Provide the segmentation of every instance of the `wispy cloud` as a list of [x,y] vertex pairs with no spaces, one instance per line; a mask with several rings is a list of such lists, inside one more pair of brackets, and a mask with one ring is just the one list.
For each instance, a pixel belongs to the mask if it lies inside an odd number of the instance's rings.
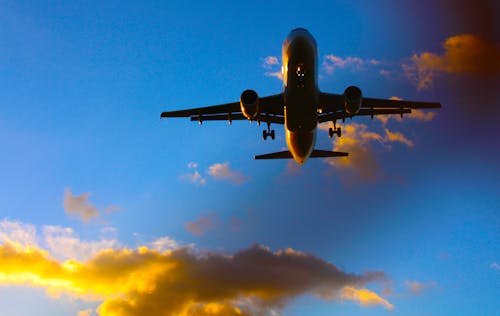
[[226,180],[231,182],[235,184],[241,184],[247,180],[247,177],[241,173],[230,169],[229,162],[223,163],[217,163],[210,166],[208,170],[208,174],[217,180]]
[[425,291],[429,289],[434,288],[436,287],[436,283],[432,281],[428,282],[408,281],[406,281],[405,284],[406,287],[411,293],[419,295],[421,294]]
[[271,68],[272,66],[279,65],[279,62],[278,57],[274,56],[268,56],[264,58],[264,67]]
[[78,316],[92,316],[93,314],[93,310],[91,309],[84,309],[86,310],[79,311],[77,315]]
[[[376,158],[376,154],[374,145],[378,144],[381,148],[391,149],[391,144],[397,142],[401,143],[409,147],[413,147],[413,142],[400,133],[391,131],[386,127],[383,134],[375,132],[369,130],[368,126],[364,124],[351,123],[343,126],[343,134],[341,138],[336,138],[333,142],[333,150],[349,152],[349,156],[329,159],[325,159],[328,163],[336,168],[343,170],[351,170],[360,178],[370,181],[374,181],[378,179],[381,174],[381,170]],[[319,129],[328,130],[328,124],[321,124]]]
[[206,179],[201,175],[197,169],[198,169],[198,164],[194,162],[189,162],[187,165],[188,168],[192,170],[192,172],[191,173],[187,173],[180,176],[181,179],[198,185],[205,185],[206,183]]
[[264,58],[263,68],[266,69],[265,76],[274,77],[279,78],[277,79],[283,80],[283,76],[282,72],[280,68],[280,63],[278,57],[274,56],[268,56]]
[[479,36],[472,34],[462,34],[450,37],[443,43],[444,53],[440,55],[432,52],[425,52],[413,55],[410,62],[402,65],[404,71],[408,78],[414,82],[419,90],[427,89],[431,87],[436,77],[445,73],[452,74],[464,74],[491,75],[500,73],[500,45],[499,45]]
[[363,59],[359,57],[355,57],[349,56],[344,58],[331,54],[324,56],[322,65],[325,70],[328,74],[332,74],[336,69],[342,69],[346,68],[357,71],[362,70],[366,66],[376,66],[381,64],[381,61],[374,59]]
[[500,271],[500,266],[496,261],[494,262],[490,265],[491,268],[497,271]]
[[186,230],[193,234],[197,236],[202,236],[208,232],[212,230],[216,229],[220,222],[217,217],[216,213],[213,212],[205,216],[201,216],[195,221],[191,222],[187,222],[185,225]]
[[[229,255],[186,248],[179,248],[162,252],[143,246],[136,249],[121,248],[103,250],[85,261],[72,259],[63,261],[54,258],[50,252],[40,247],[19,247],[7,241],[0,245],[0,284],[5,285],[31,286],[45,288],[53,299],[65,293],[73,297],[102,303],[97,309],[100,316],[165,315],[258,315],[280,310],[295,297],[306,294],[312,294],[324,300],[350,300],[364,306],[379,305],[392,311],[393,305],[365,286],[370,283],[387,281],[383,272],[369,272],[361,274],[348,273],[317,257],[290,249],[275,251],[257,245]],[[92,309],[82,310],[81,315],[88,316]]]

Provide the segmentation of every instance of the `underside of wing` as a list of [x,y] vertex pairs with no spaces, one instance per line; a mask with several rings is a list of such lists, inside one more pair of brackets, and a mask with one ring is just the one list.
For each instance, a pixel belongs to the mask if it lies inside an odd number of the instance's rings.
[[[225,104],[203,107],[173,111],[169,111],[161,113],[161,118],[178,117],[190,117],[192,121],[197,121],[199,122],[206,121],[225,120],[231,122],[234,120],[247,120],[248,118],[243,112],[240,102],[234,102]],[[284,108],[283,95],[280,94],[259,98],[258,99],[258,112],[250,120],[280,124],[284,124]]]
[[[290,151],[279,151],[281,152],[268,153],[270,154],[257,155],[253,158],[257,160],[272,159],[293,159],[293,157]],[[323,150],[313,150],[309,158],[318,158],[339,157],[348,156],[348,153],[344,152],[329,151]]]
[[[320,93],[318,109],[318,123],[331,121],[342,120],[356,116],[371,116],[372,118],[377,115],[386,115],[397,114],[401,115],[411,113],[413,109],[430,109],[441,108],[441,104],[437,102],[425,102],[387,99],[367,98],[361,97],[361,90],[354,101],[349,95],[344,95],[325,93]],[[355,89],[360,89],[355,87]]]

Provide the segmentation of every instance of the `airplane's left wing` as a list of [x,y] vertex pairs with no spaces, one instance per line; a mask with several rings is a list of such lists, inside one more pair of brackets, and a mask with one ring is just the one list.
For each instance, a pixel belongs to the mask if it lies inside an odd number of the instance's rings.
[[[161,118],[176,117],[190,117],[192,121],[199,121],[199,122],[211,120],[226,120],[230,122],[233,120],[248,120],[241,111],[240,103],[238,102],[224,104],[204,107],[173,111],[169,111],[161,113]],[[280,94],[259,98],[259,115],[254,119],[257,121],[267,122],[279,124],[284,124],[284,108],[283,95]]]

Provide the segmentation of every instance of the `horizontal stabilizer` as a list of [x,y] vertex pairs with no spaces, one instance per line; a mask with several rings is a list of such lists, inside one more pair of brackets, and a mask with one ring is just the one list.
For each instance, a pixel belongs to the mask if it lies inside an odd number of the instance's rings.
[[257,160],[262,159],[288,159],[293,158],[292,154],[288,151],[283,151],[279,152],[277,152],[266,154],[253,156],[255,157],[253,158]]
[[[309,158],[318,158],[337,157],[348,156],[348,152],[325,151],[327,150],[313,150]],[[282,152],[277,152],[255,156],[254,159],[258,160],[265,159],[289,159],[293,158],[292,154],[288,151],[280,151]]]
[[313,150],[313,151],[310,156],[310,158],[318,158],[333,157],[337,157],[348,156],[348,153],[346,152],[327,151],[323,150]]

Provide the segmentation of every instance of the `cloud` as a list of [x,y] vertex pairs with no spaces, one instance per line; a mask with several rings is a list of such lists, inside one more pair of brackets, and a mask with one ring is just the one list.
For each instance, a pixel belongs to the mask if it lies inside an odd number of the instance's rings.
[[[294,298],[306,294],[312,294],[324,300],[353,301],[363,306],[379,305],[391,310],[393,305],[364,286],[370,283],[387,281],[383,272],[367,272],[362,274],[346,273],[332,264],[312,255],[288,249],[273,252],[268,248],[256,245],[229,255],[213,252],[195,251],[189,248],[179,248],[162,252],[144,246],[137,249],[104,249],[84,262],[72,259],[61,261],[53,258],[50,252],[38,247],[20,247],[8,242],[0,245],[0,284],[32,286],[45,288],[50,297],[56,298],[62,295],[102,303],[97,309],[100,316],[166,315],[260,315],[272,311],[278,311]],[[82,315],[87,315],[93,310],[84,310]]]
[[382,298],[375,293],[366,289],[358,289],[351,287],[345,287],[342,291],[342,298],[347,299],[358,301],[360,305],[366,306],[377,305],[383,305],[386,309],[390,310],[394,310],[394,306],[386,300]]
[[335,69],[345,68],[349,68],[353,70],[361,70],[364,66],[369,65],[375,66],[381,64],[380,60],[372,59],[363,59],[359,57],[353,57],[349,56],[344,58],[331,54],[328,55],[324,56],[323,63],[322,62],[323,67],[328,74],[332,74]]
[[396,132],[392,132],[387,128],[384,129],[384,130],[386,134],[385,140],[388,142],[399,142],[404,144],[408,146],[409,147],[413,147],[413,142],[407,138],[402,133]]
[[489,41],[486,39],[473,34],[462,34],[450,37],[444,42],[443,47],[445,51],[442,55],[429,52],[425,52],[413,55],[409,64],[402,65],[404,71],[408,78],[414,82],[419,90],[427,89],[431,87],[436,77],[442,74],[458,74],[481,75],[495,75],[500,73],[500,45]]
[[86,310],[79,311],[77,315],[78,316],[92,316],[93,314],[93,310],[91,309],[84,309]]
[[185,225],[186,230],[193,234],[197,236],[202,236],[208,232],[215,229],[220,223],[220,222],[217,218],[216,214],[212,212],[213,213],[207,214],[209,215],[199,217],[196,221],[192,222],[187,222]]
[[164,252],[168,250],[172,250],[180,247],[177,241],[167,236],[165,236],[155,240],[149,244],[149,247],[160,252]]
[[264,58],[264,62],[263,65],[264,69],[269,70],[265,72],[265,76],[274,77],[279,78],[277,79],[283,80],[283,74],[281,70],[280,68],[279,70],[279,61],[278,57],[274,56],[268,56]]
[[[89,198],[92,194],[89,192],[84,193],[78,196],[72,194],[71,189],[67,188],[64,193],[63,203],[63,207],[66,213],[70,215],[80,219],[86,223],[90,222],[92,220],[100,217],[100,213],[96,207],[89,202]],[[103,211],[110,212],[115,211],[121,208],[118,206],[110,206]]]
[[283,75],[281,71],[276,71],[274,72],[265,72],[265,75],[271,77],[275,77],[281,80],[283,80]]
[[[412,112],[408,114],[404,114],[402,118],[399,114],[395,115],[378,115],[374,117],[381,122],[384,126],[392,119],[401,122],[406,119],[409,119],[417,121],[428,122],[434,119],[436,115],[436,112],[432,111],[427,112],[422,110],[412,109]],[[397,100],[401,101],[402,99],[396,96],[392,96],[388,99],[393,100]]]
[[423,293],[426,290],[436,287],[436,283],[431,281],[431,282],[424,283],[416,281],[406,281],[405,284],[406,287],[411,293],[419,295]]
[[198,164],[194,162],[189,162],[187,165],[188,168],[194,170],[193,173],[189,173],[181,175],[180,178],[183,180],[199,185],[205,185],[206,183],[206,179],[201,175],[197,169],[198,168]]
[[[339,151],[348,152],[350,156],[344,157],[328,158],[325,161],[332,166],[340,170],[350,170],[358,177],[368,181],[376,181],[382,174],[376,155],[375,146],[378,146],[388,150],[392,149],[392,143],[401,143],[409,147],[413,147],[413,142],[401,133],[392,131],[384,127],[384,133],[378,133],[370,130],[366,124],[351,123],[342,126],[343,131],[342,137],[334,139],[333,144],[333,151]],[[319,128],[323,130],[328,130],[328,124],[320,124]]]
[[210,166],[208,170],[208,174],[217,180],[226,180],[231,182],[235,184],[241,184],[248,179],[242,174],[238,172],[231,170],[229,166],[229,162],[224,163],[217,163]]
[[66,228],[58,226],[51,226],[49,225],[42,228],[43,234],[43,241],[50,253],[55,257],[62,260],[74,259],[81,260],[85,260],[95,255],[103,250],[117,248],[119,245],[117,241],[113,239],[102,239],[90,242],[82,241],[74,231],[70,228]]
[[278,57],[274,56],[268,56],[264,58],[264,67],[267,68],[271,68],[272,66],[279,65],[279,62]]
[[72,215],[81,219],[85,222],[88,222],[93,219],[99,216],[99,213],[96,207],[90,204],[88,200],[91,194],[90,192],[84,193],[78,196],[72,194],[71,189],[65,189],[64,196],[63,205],[64,209],[68,214]]
[[500,266],[497,262],[493,262],[490,266],[491,268],[497,271],[500,271]]

